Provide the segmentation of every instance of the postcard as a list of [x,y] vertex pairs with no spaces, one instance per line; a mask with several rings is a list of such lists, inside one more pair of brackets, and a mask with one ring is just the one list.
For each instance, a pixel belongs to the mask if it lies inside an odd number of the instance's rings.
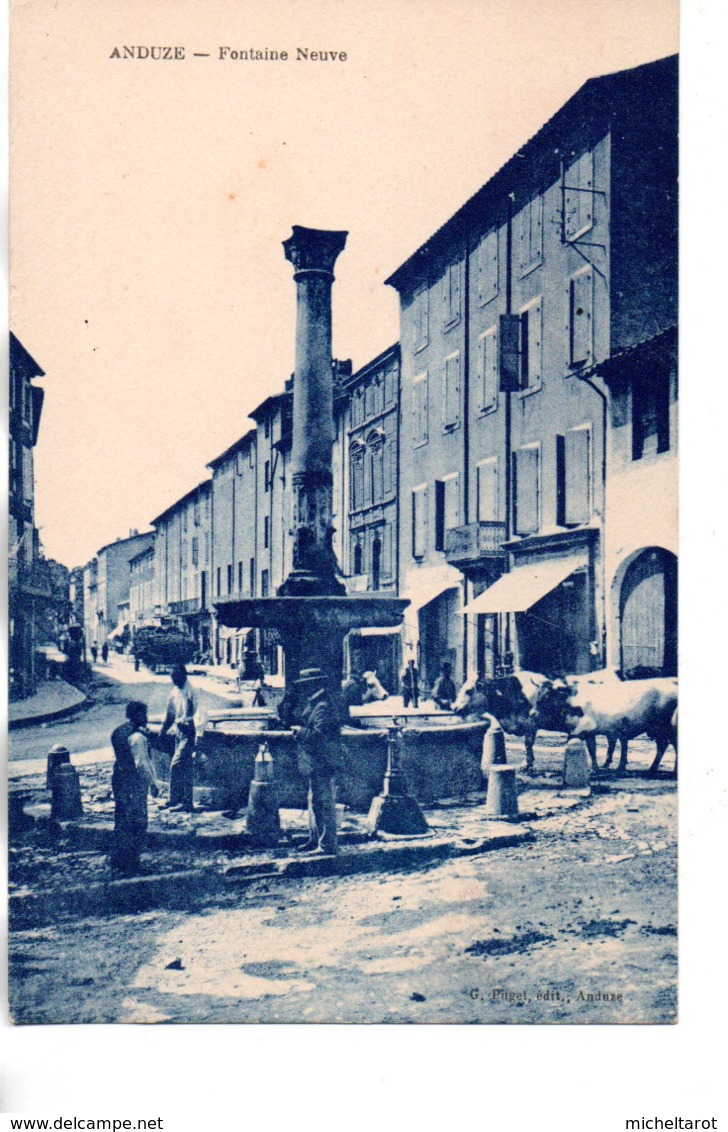
[[671,0],[523,0],[232,2],[18,0],[11,6],[9,670],[9,998],[14,1023],[666,1024],[677,1021],[678,8]]

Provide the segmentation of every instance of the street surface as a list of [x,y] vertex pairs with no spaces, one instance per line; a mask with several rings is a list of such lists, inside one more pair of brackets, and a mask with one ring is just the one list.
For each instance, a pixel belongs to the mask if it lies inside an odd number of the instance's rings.
[[649,781],[636,774],[566,813],[557,811],[535,823],[533,844],[448,862],[414,872],[290,881],[260,881],[221,905],[195,914],[166,911],[75,921],[13,934],[10,953],[11,1009],[17,1022],[509,1022],[668,1022],[676,1020],[676,798],[674,781]]
[[[111,731],[125,720],[125,704],[136,699],[146,702],[150,716],[164,714],[172,685],[169,674],[155,674],[142,667],[138,673],[134,671],[133,662],[127,658],[111,654],[106,665],[100,664],[94,667],[90,694],[94,701],[93,705],[70,718],[20,729],[9,733],[9,760],[43,758],[53,744],[60,743],[67,747],[72,755],[109,746]],[[231,705],[228,700],[208,690],[212,681],[192,676],[191,683],[196,688],[201,701],[207,710],[223,710]]]

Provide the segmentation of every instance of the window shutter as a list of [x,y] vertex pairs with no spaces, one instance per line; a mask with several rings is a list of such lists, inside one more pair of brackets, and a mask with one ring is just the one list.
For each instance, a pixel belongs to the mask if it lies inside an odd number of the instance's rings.
[[526,448],[520,450],[516,453],[517,483],[515,494],[517,499],[516,518],[516,533],[523,535],[534,533],[538,530],[538,448]]
[[565,508],[565,524],[571,526],[588,522],[590,514],[590,433],[587,428],[568,430],[565,439],[566,493]]
[[445,482],[438,479],[435,483],[435,550],[444,550],[445,512]]
[[478,304],[483,305],[492,300],[498,294],[498,234],[496,230],[486,236],[480,245],[478,259]]
[[447,478],[444,482],[444,523],[445,531],[459,526],[460,522],[460,508],[459,475],[456,474]]
[[428,490],[426,486],[413,490],[412,497],[413,557],[425,557],[427,546],[428,508]]
[[500,341],[499,362],[500,391],[505,392],[517,390],[520,384],[520,357],[519,352],[520,318],[518,314],[512,315],[501,315],[499,319],[499,337]]
[[593,354],[593,272],[590,266],[572,277],[570,284],[570,344],[571,364],[574,365],[591,362]]
[[413,441],[416,444],[427,441],[427,378],[426,374],[416,379],[413,386]]
[[498,350],[497,327],[493,327],[480,336],[478,355],[478,373],[479,411],[484,411],[491,408],[497,403],[498,387]]
[[394,446],[391,440],[384,441],[382,449],[383,465],[383,493],[386,495],[393,491],[393,464]]
[[542,301],[539,297],[528,309],[528,386],[540,385],[542,374]]
[[445,389],[445,416],[444,423],[446,428],[459,426],[460,388],[460,354],[456,353],[445,359],[444,385]]
[[482,462],[478,466],[478,520],[495,522],[498,518],[498,471],[497,458],[492,458]]
[[565,506],[566,494],[565,438],[563,435],[556,435],[556,524],[563,527],[566,523],[566,510]]

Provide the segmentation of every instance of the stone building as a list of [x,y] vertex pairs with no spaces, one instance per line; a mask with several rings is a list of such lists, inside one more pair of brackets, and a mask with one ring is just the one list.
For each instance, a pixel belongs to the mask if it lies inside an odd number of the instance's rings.
[[549,673],[586,671],[607,662],[608,619],[605,571],[605,504],[610,393],[599,367],[676,323],[676,147],[677,59],[671,58],[588,81],[485,185],[387,280],[400,294],[402,369],[401,392],[400,558],[402,590],[412,601],[408,632],[413,632],[425,681],[431,682],[443,657],[451,660],[460,679],[479,671],[491,674],[513,665]]
[[83,578],[84,600],[84,633],[86,650],[95,644],[100,650],[106,642],[112,643],[124,630],[124,610],[129,601],[131,580],[130,562],[140,551],[154,544],[154,532],[140,534],[133,529],[127,538],[119,538],[99,549],[94,557],[84,568]]
[[[173,623],[195,641],[199,653],[209,652],[211,641],[211,556],[212,488],[210,480],[204,480],[152,520],[154,553],[155,613],[161,623]],[[148,572],[148,563],[136,563],[140,586],[145,585],[141,578]],[[143,600],[143,589],[137,600]]]
[[39,544],[35,521],[35,489],[33,452],[38,439],[44,392],[34,381],[45,376],[43,370],[14,335],[10,332],[9,361],[9,692],[11,699],[23,698],[35,692],[39,674],[35,651],[38,640],[38,623],[42,612],[51,597],[50,578],[39,562]]
[[129,564],[130,568],[129,621],[132,639],[139,628],[161,624],[161,610],[157,609],[156,598],[155,569],[155,548],[152,544],[146,547],[131,559]]

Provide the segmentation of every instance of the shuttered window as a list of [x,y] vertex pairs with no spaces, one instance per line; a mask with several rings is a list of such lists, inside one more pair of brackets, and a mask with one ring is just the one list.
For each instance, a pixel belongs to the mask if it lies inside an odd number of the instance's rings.
[[415,558],[421,558],[426,554],[427,546],[428,512],[428,490],[426,485],[414,489],[412,493],[412,553]]
[[564,208],[564,235],[567,240],[574,240],[592,227],[594,212],[594,156],[592,151],[587,151],[566,170],[565,177]]
[[460,356],[458,351],[445,359],[444,368],[444,429],[450,429],[458,427],[460,419]]
[[391,436],[383,445],[383,492],[386,497],[394,491],[395,471],[395,447],[394,440]]
[[539,526],[539,450],[536,446],[521,448],[513,454],[513,467],[514,529],[516,534],[525,535],[535,533]]
[[361,508],[364,504],[364,465],[363,452],[360,447],[352,456],[351,463],[351,505],[353,509]]
[[413,348],[416,352],[428,345],[429,318],[428,288],[424,287],[415,293],[413,301]]
[[478,408],[481,413],[492,409],[497,405],[498,393],[498,326],[493,326],[480,335],[478,342],[477,368],[478,390]]
[[34,491],[33,458],[30,450],[24,447],[22,449],[22,468],[23,496],[24,502],[29,503],[33,501]]
[[589,427],[570,429],[565,435],[557,437],[557,524],[564,526],[576,526],[589,522],[591,511],[591,433]]
[[539,388],[541,384],[542,368],[542,299],[538,297],[520,311],[520,376],[521,390],[526,390]]
[[593,354],[593,272],[591,267],[586,267],[571,278],[569,284],[569,317],[570,363],[574,365],[592,362]]
[[542,262],[543,254],[543,198],[539,195],[531,200],[519,214],[517,226],[519,246],[519,261],[521,273],[524,274]]
[[423,373],[416,377],[413,384],[413,445],[426,444],[428,436],[428,389],[427,374]]
[[492,457],[481,462],[477,466],[478,514],[478,521],[498,521],[498,464],[497,457]]
[[443,321],[446,328],[459,320],[461,312],[461,264],[459,261],[449,265],[445,273],[442,284],[443,290]]
[[478,303],[483,306],[498,295],[498,231],[493,231],[484,238],[479,247],[477,260],[478,292]]

